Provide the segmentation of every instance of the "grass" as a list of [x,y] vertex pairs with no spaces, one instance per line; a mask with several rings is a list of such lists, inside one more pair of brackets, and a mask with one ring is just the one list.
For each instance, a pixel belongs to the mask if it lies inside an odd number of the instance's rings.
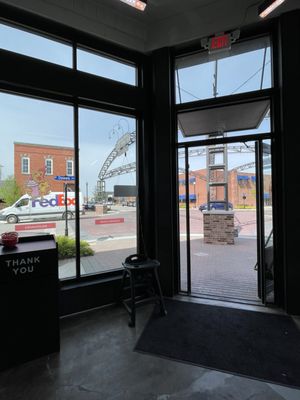
[[254,209],[257,207],[253,206],[245,205],[245,206],[242,204],[237,204],[235,207],[235,209]]
[[[76,244],[75,239],[67,237],[68,236],[57,236],[56,239],[58,246],[58,257],[59,259],[63,259],[72,258],[76,256]],[[80,243],[80,256],[89,256],[94,255],[94,251],[90,246],[88,242],[81,240]]]

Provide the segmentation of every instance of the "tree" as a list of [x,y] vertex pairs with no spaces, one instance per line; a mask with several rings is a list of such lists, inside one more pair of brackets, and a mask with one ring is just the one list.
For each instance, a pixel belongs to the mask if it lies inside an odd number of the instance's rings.
[[22,196],[22,192],[15,179],[12,175],[4,180],[0,188],[0,197],[6,204],[6,206],[9,206],[13,204]]

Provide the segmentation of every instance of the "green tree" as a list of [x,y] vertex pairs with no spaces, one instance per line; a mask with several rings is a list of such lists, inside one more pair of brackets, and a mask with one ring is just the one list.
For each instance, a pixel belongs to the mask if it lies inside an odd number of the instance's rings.
[[6,204],[6,206],[9,206],[13,204],[22,196],[22,192],[15,179],[12,175],[4,180],[0,188],[0,197]]

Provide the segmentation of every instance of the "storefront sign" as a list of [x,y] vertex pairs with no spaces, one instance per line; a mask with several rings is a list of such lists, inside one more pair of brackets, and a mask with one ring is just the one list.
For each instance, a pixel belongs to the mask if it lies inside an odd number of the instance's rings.
[[99,225],[106,224],[111,224],[124,223],[124,218],[111,218],[109,219],[97,219],[95,220],[95,224]]
[[15,228],[16,231],[23,231],[39,229],[47,229],[56,228],[56,223],[41,223],[37,224],[28,224],[16,225]]

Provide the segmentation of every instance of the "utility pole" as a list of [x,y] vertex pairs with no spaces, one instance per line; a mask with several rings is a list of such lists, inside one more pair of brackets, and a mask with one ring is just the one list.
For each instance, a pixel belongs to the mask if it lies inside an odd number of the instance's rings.
[[216,60],[215,63],[215,71],[214,75],[213,92],[213,97],[217,97],[218,93],[217,91],[218,77],[218,60]]
[[67,199],[67,190],[68,184],[66,183],[64,183],[65,205],[65,236],[68,236],[68,216]]
[[89,203],[88,198],[88,182],[86,182],[86,197],[87,201],[86,199],[87,205],[88,207],[88,201]]

